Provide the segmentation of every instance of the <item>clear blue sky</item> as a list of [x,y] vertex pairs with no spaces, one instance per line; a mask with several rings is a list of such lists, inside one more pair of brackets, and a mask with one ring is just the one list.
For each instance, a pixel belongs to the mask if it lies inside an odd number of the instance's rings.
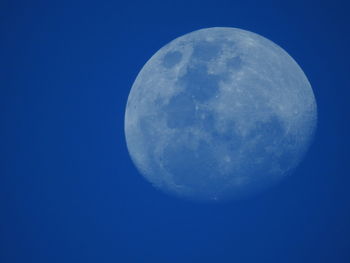
[[[0,191],[0,263],[64,263],[77,262],[163,263],[230,262],[306,263],[350,262],[350,182],[348,162],[349,156],[349,60],[350,32],[349,5],[347,1],[228,1],[103,1],[35,1],[2,0],[0,6]],[[156,190],[138,174],[127,153],[124,136],[124,114],[127,97],[137,73],[154,52],[176,37],[194,30],[213,26],[238,27],[261,34],[283,47],[300,65],[312,84],[318,105],[319,122],[315,140],[306,158],[293,175],[278,186],[250,200],[217,205],[196,204],[169,197]]]

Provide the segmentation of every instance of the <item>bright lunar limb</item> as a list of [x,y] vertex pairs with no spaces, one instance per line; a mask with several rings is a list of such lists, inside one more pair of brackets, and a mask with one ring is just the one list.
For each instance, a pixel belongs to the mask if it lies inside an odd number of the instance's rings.
[[251,32],[235,28],[224,28],[218,27],[198,30],[175,39],[155,53],[142,69],[135,80],[128,98],[125,117],[125,131],[128,150],[136,166],[142,175],[156,187],[168,193],[193,200],[210,201],[244,198],[261,191],[281,180],[293,170],[301,160],[309,145],[316,127],[317,109],[312,89],[308,80],[299,66],[283,49],[266,38]]

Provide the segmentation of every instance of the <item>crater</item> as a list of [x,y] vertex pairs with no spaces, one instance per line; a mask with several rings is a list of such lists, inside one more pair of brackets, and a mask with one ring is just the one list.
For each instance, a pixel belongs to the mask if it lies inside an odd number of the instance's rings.
[[166,53],[163,59],[163,66],[169,69],[173,67],[181,61],[182,57],[182,56],[181,52],[177,51],[169,51],[171,52]]

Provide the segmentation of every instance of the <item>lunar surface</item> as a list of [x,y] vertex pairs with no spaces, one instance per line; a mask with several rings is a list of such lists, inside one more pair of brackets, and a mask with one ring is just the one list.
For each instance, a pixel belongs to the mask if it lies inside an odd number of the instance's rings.
[[257,34],[236,28],[209,28],[196,31],[177,38],[157,51],[144,66],[136,78],[128,98],[125,117],[125,131],[128,150],[134,163],[141,174],[157,188],[174,195],[188,199],[203,201],[215,201],[245,198],[257,193],[275,184],[290,174],[302,159],[310,143],[316,126],[317,110],[314,96],[310,83],[297,63],[280,47],[269,40]]

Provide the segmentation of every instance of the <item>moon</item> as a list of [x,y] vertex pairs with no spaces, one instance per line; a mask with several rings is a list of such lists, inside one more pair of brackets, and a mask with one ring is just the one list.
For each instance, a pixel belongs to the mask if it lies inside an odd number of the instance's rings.
[[317,107],[311,85],[302,70],[289,54],[273,42],[255,33],[235,28],[216,27],[198,30],[175,39],[160,49],[152,56],[139,73],[132,87],[128,98],[125,115],[125,132],[127,147],[134,163],[140,173],[157,188],[166,193],[190,200],[201,201],[218,201],[247,198],[267,189],[291,174],[303,158],[310,144],[316,127],[317,117]]

